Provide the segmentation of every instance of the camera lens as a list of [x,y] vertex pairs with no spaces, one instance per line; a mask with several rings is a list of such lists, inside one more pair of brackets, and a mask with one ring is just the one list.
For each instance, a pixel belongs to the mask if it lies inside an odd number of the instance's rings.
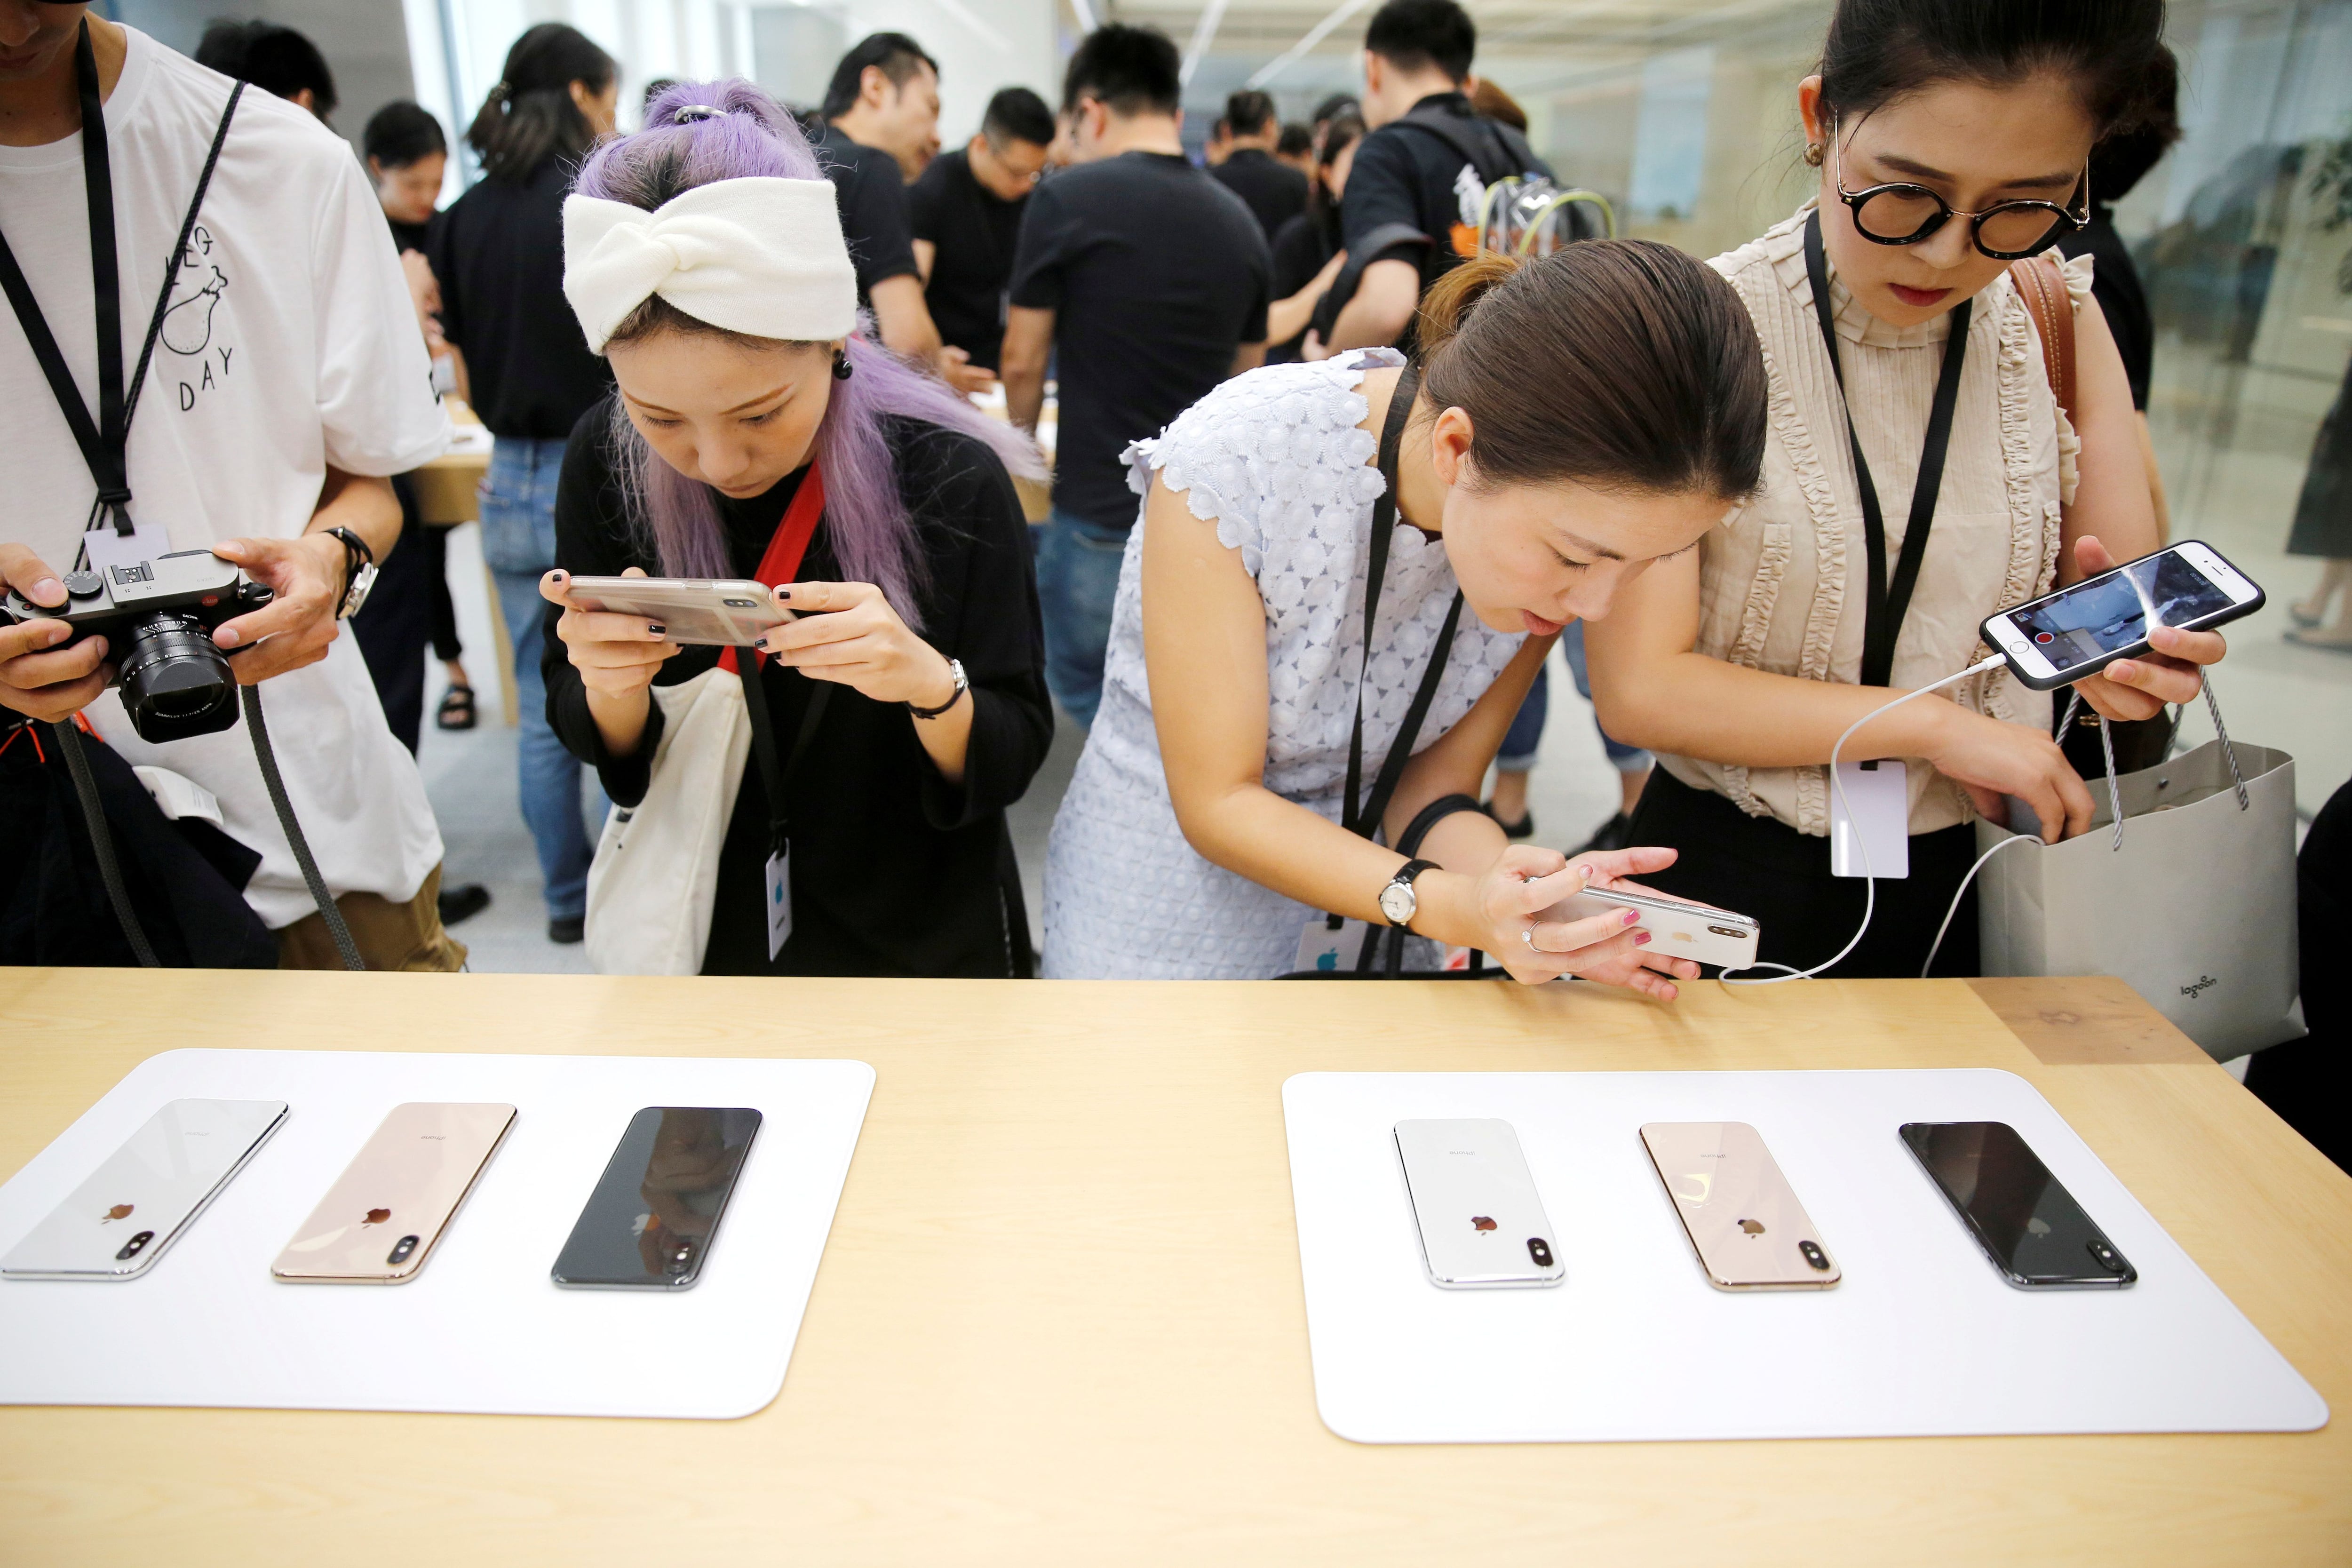
[[128,1260],[137,1256],[152,1238],[154,1234],[152,1230],[143,1230],[133,1235],[115,1255],[116,1260]]
[[156,611],[132,623],[129,651],[121,663],[121,700],[139,736],[156,743],[227,730],[236,721],[236,684],[225,655],[196,618],[172,611]]
[[2088,1245],[2088,1248],[2096,1262],[2108,1272],[2122,1273],[2124,1265],[2120,1257],[2112,1247],[2101,1239],[2094,1238]]
[[1539,1237],[1530,1237],[1527,1243],[1528,1249],[1536,1265],[1540,1268],[1550,1268],[1553,1262],[1553,1256],[1546,1239]]
[[1812,1240],[1803,1240],[1799,1243],[1801,1252],[1808,1265],[1818,1271],[1828,1271],[1830,1264],[1824,1252]]
[[396,1265],[404,1261],[415,1249],[420,1242],[420,1237],[413,1234],[401,1237],[386,1258],[388,1264]]

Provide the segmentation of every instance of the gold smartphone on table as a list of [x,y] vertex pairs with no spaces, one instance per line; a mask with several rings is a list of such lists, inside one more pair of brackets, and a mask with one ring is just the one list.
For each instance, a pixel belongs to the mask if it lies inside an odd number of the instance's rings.
[[398,1284],[415,1278],[516,1119],[511,1105],[413,1102],[395,1106],[271,1266],[280,1281]]
[[1640,1129],[1642,1140],[1710,1283],[1721,1290],[1826,1289],[1839,1284],[1843,1272],[1819,1239],[1817,1231],[1756,1130],[1741,1122],[1649,1123]]

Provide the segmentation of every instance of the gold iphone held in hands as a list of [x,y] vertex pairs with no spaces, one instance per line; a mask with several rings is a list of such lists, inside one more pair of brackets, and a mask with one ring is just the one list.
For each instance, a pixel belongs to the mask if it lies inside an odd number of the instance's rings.
[[511,1105],[412,1102],[395,1106],[272,1265],[272,1274],[282,1281],[398,1284],[415,1278],[516,1118]]
[[1741,1122],[1646,1123],[1640,1135],[1710,1283],[1723,1290],[1825,1289],[1838,1284],[1843,1273],[1818,1239],[1818,1233],[1754,1127]]

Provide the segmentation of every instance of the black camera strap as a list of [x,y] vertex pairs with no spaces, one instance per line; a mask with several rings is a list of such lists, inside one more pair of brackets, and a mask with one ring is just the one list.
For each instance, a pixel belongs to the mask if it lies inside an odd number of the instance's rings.
[[98,493],[85,528],[96,526],[103,515],[123,537],[135,531],[128,509],[127,434],[170,300],[180,257],[184,254],[245,83],[233,84],[161,284],[134,374],[126,388],[124,378],[118,247],[109,145],[89,24],[84,17],[76,43],[75,58],[90,246],[98,374],[99,412],[94,421],[4,233],[0,235],[0,284],[96,481]]
[[1954,308],[1912,497],[1906,532],[1891,583],[1887,575],[1885,534],[1880,500],[1844,397],[1845,391],[1817,209],[1808,217],[1804,244],[1809,281],[1819,328],[1839,387],[1865,525],[1867,561],[1864,644],[1859,683],[1868,688],[1890,685],[1895,644],[1921,569],[1948,453],[1970,316],[1970,301],[1965,300]]

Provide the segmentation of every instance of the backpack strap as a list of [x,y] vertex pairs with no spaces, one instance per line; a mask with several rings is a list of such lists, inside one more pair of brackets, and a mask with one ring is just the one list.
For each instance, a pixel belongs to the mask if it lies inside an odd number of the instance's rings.
[[1433,108],[1411,111],[1392,123],[1419,130],[1437,138],[1470,163],[1485,184],[1526,174],[1530,166],[1522,160],[1502,134],[1500,124],[1484,117],[1462,117]]
[[2075,405],[2076,344],[2073,308],[2063,269],[2046,252],[2011,263],[2008,270],[2013,284],[2033,321],[2042,343],[2048,383],[2057,405],[2072,420]]

